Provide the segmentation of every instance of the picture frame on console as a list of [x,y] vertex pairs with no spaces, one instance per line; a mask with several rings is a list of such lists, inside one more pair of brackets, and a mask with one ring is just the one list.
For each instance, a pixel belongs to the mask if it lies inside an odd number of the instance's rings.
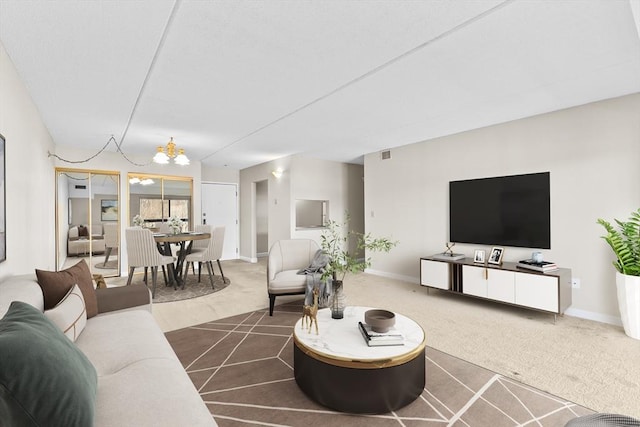
[[475,250],[474,257],[474,263],[484,263],[485,261],[485,251],[483,250]]
[[502,261],[504,252],[504,248],[500,247],[493,247],[490,253],[488,261],[489,264],[500,265],[502,264]]

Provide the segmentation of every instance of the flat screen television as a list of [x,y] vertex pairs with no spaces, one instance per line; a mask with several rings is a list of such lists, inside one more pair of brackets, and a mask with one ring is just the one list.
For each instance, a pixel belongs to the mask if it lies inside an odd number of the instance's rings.
[[449,182],[450,207],[450,242],[545,249],[550,249],[550,172],[486,178]]

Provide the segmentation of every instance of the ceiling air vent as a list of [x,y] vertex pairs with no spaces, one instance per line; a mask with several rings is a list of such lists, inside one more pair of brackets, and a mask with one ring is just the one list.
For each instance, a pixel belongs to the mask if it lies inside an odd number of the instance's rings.
[[391,159],[391,154],[390,150],[386,150],[381,152],[381,160],[387,160]]
[[85,185],[75,185],[75,189],[85,189],[88,187]]

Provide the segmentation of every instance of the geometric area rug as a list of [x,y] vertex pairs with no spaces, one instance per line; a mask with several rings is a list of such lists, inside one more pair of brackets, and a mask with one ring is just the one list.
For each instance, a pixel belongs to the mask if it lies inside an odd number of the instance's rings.
[[425,427],[432,426],[500,427],[505,426],[564,426],[570,419],[592,413],[593,411],[503,376],[427,346],[426,353],[426,385],[420,397],[412,403],[394,412],[378,415],[358,415],[339,413],[321,406],[308,398],[296,385],[293,369],[293,326],[301,316],[301,301],[277,306],[272,318],[265,309],[166,333],[166,336],[219,426],[228,427],[257,425],[274,426],[363,426]]

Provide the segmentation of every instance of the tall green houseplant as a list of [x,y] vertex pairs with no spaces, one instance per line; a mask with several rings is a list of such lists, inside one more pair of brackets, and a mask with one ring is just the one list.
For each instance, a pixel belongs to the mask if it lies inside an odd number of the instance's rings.
[[618,304],[625,333],[632,338],[640,340],[640,209],[630,214],[629,220],[625,222],[616,219],[617,228],[601,218],[596,221],[603,226],[608,233],[601,237],[607,242],[614,252],[616,259],[613,264],[617,271],[616,276],[616,283]]
[[[322,280],[332,279],[332,291],[330,306],[333,318],[339,319],[343,317],[344,303],[344,297],[342,287],[342,283],[347,273],[355,273],[362,272],[371,265],[371,257],[363,258],[367,252],[388,252],[398,243],[387,238],[375,238],[369,233],[364,234],[348,229],[350,217],[347,213],[343,223],[331,220],[327,222],[321,236],[321,249],[329,256],[329,261],[324,270]],[[355,242],[355,251],[350,252],[349,248],[351,242]]]
[[614,267],[622,274],[633,276],[640,276],[640,208],[636,211],[631,213],[629,220],[625,222],[614,219],[618,226],[618,230],[610,223],[600,218],[596,221],[606,229],[607,235],[601,236],[611,247],[617,258],[613,263]]

